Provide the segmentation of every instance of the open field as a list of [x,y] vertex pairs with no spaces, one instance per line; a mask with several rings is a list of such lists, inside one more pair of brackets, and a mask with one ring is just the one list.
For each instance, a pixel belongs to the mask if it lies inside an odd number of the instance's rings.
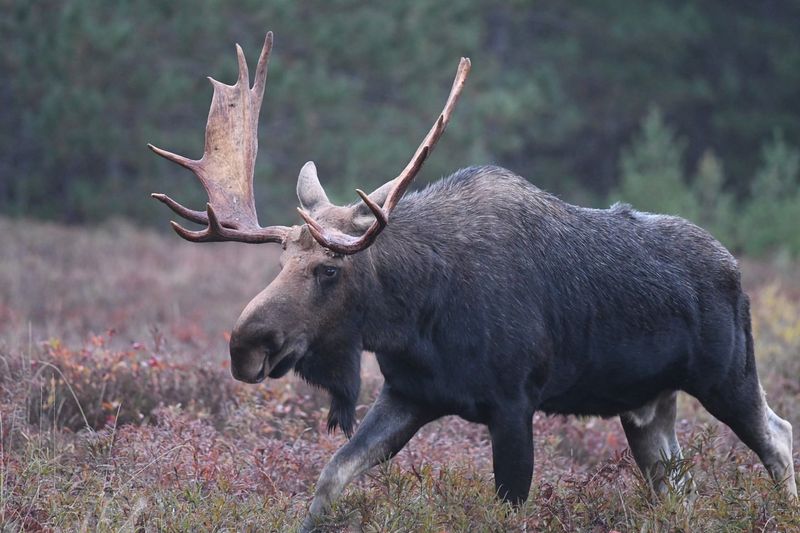
[[[2,531],[187,531],[291,530],[302,520],[317,474],[345,438],[325,431],[327,396],[291,377],[254,386],[234,382],[227,367],[226,335],[243,306],[275,275],[277,247],[230,244],[194,245],[118,223],[90,231],[0,220],[0,522]],[[536,463],[531,499],[518,512],[494,500],[490,448],[485,429],[451,417],[426,426],[390,465],[377,468],[349,488],[330,519],[331,531],[800,531],[800,506],[789,504],[772,486],[757,458],[689,398],[682,398],[678,433],[687,458],[674,467],[692,469],[699,495],[691,506],[675,495],[653,505],[630,455],[618,421],[537,416],[535,421]],[[800,266],[743,262],[744,281],[752,299],[760,374],[773,409],[795,426],[795,466],[800,463]],[[365,354],[359,417],[363,415],[382,380],[371,355]]]

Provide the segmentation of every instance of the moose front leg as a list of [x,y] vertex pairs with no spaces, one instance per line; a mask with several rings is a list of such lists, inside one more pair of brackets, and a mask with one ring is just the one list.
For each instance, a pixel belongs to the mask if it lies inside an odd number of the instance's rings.
[[494,474],[497,493],[500,498],[511,503],[515,506],[522,504],[528,496],[532,478],[534,459],[532,421],[532,413],[525,409],[516,410],[512,409],[494,416],[489,426],[492,444]]
[[326,513],[348,483],[362,473],[381,462],[389,459],[399,452],[417,431],[432,418],[421,414],[415,407],[399,399],[385,385],[351,440],[339,449],[321,473],[310,509],[301,529],[302,532],[313,531],[320,518]]

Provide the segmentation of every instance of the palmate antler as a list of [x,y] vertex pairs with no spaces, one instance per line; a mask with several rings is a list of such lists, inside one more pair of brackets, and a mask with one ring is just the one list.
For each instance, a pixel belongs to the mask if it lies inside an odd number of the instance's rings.
[[194,172],[207,192],[209,201],[205,212],[188,209],[164,194],[154,193],[153,197],[164,203],[180,216],[194,222],[208,225],[204,230],[190,231],[173,221],[172,226],[181,237],[194,242],[235,241],[252,243],[283,242],[290,228],[282,226],[261,227],[258,223],[253,192],[253,175],[258,146],[257,132],[259,115],[267,76],[268,62],[273,40],[272,32],[268,32],[259,58],[253,88],[249,87],[249,72],[242,48],[236,44],[239,67],[239,77],[235,85],[230,86],[210,78],[214,91],[206,128],[204,153],[201,159],[195,161],[148,144],[147,146],[157,154]]
[[[209,201],[205,212],[188,209],[166,195],[158,193],[152,195],[185,219],[208,226],[201,231],[190,231],[173,221],[172,226],[181,237],[194,242],[233,241],[252,243],[285,242],[291,228],[283,226],[261,227],[258,223],[253,192],[253,175],[258,146],[257,135],[258,119],[266,82],[268,61],[272,45],[272,32],[268,32],[259,59],[253,87],[249,88],[249,72],[242,49],[237,45],[239,77],[235,85],[229,86],[210,78],[214,91],[206,128],[204,155],[195,161],[148,144],[156,153],[194,172],[207,192]],[[471,68],[470,59],[461,58],[455,79],[443,111],[402,172],[370,195],[358,190],[358,194],[375,217],[375,221],[358,237],[346,234],[335,228],[324,228],[303,208],[298,209],[312,236],[324,247],[341,254],[353,254],[370,246],[388,223],[392,212],[414,179],[446,128]],[[318,201],[330,205],[316,177],[316,172],[312,163],[307,171],[313,173],[313,179],[308,177],[305,166],[298,183],[298,190],[312,188],[312,204]]]
[[[347,255],[356,253],[369,247],[388,223],[392,212],[412,182],[445,130],[465,83],[471,67],[470,59],[462,57],[449,96],[442,112],[403,171],[395,178],[370,195],[357,188],[356,192],[374,215],[376,219],[360,237],[351,236],[334,229],[329,229],[322,226],[304,209],[298,208],[299,213],[308,226],[310,232],[321,245],[335,252]],[[386,196],[381,207],[374,198],[382,198]]]

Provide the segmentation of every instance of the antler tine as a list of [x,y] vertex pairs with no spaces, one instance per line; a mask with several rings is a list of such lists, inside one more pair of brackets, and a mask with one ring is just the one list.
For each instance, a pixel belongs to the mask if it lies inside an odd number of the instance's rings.
[[383,209],[368,196],[365,192],[360,189],[356,189],[356,192],[371,211],[376,218],[379,223],[382,227],[388,224],[388,218],[386,214]]
[[256,69],[254,85],[250,87],[248,66],[242,48],[237,44],[236,49],[239,72],[236,84],[230,86],[210,78],[214,91],[207,122],[203,158],[193,160],[148,144],[155,153],[192,171],[201,182],[210,199],[205,212],[189,209],[167,196],[159,193],[151,195],[182,217],[207,226],[204,230],[191,231],[173,222],[173,228],[182,238],[195,242],[226,241],[257,242],[282,242],[290,229],[284,226],[261,227],[258,223],[253,192],[253,175],[258,144],[257,135],[258,120],[266,82],[268,63],[273,41],[272,32],[267,32]]
[[453,111],[462,91],[471,67],[471,61],[467,58],[462,57],[449,95],[442,112],[422,142],[406,167],[395,180],[397,182],[388,195],[383,207],[390,213],[414,179],[424,163],[426,157],[430,154],[447,127]]
[[257,65],[253,86],[251,91],[255,107],[260,108],[263,98],[268,71],[268,65],[273,43],[273,35],[272,31],[268,31],[266,35],[264,44]]
[[160,156],[178,164],[183,167],[193,171],[198,168],[200,161],[191,159],[157,147],[148,142],[147,147]]
[[168,196],[161,193],[151,193],[151,197],[165,204],[177,214],[186,219],[199,224],[208,224],[208,218],[205,212],[189,209],[185,207]]
[[370,246],[388,223],[391,213],[422,167],[425,161],[446,129],[453,111],[462,91],[471,68],[470,59],[462,57],[448,98],[441,113],[404,169],[392,182],[392,187],[382,207],[378,206],[374,201],[360,190],[356,191],[377,219],[360,237],[354,237],[338,231],[328,231],[320,225],[307,213],[299,208],[300,214],[307,224],[312,236],[323,246],[335,252],[347,255],[363,250]]
[[[205,212],[189,209],[166,195],[161,193],[151,193],[151,197],[160,201],[166,205],[178,215],[191,221],[201,224],[208,224],[208,219]],[[148,148],[158,155],[166,159],[176,163],[183,167],[195,172],[199,165],[200,161],[190,159],[185,157],[160,148],[148,143]]]
[[249,71],[242,47],[236,42],[235,49],[236,47],[239,76],[237,80],[236,86],[248,91],[250,90]]
[[186,240],[194,242],[217,242],[232,241],[250,243],[279,242],[283,243],[291,228],[284,226],[272,226],[264,228],[260,228],[256,231],[251,230],[243,231],[223,226],[212,206],[208,202],[207,211],[203,215],[207,221],[208,226],[202,230],[194,231],[186,229],[175,221],[171,221],[171,225],[177,234]]

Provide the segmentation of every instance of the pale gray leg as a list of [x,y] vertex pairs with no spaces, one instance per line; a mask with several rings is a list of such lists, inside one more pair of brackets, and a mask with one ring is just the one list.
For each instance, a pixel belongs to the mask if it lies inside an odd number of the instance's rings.
[[359,475],[381,462],[393,457],[411,438],[421,427],[432,419],[421,414],[411,405],[397,398],[385,385],[351,440],[339,449],[321,473],[310,509],[301,529],[304,532],[313,531],[317,522],[329,510],[331,505],[339,496],[347,484]]
[[744,443],[756,453],[775,482],[781,486],[790,498],[797,498],[797,490],[792,452],[793,437],[791,424],[775,414],[767,404],[764,393],[754,372],[743,377],[737,376],[724,386],[706,392],[698,398],[710,413],[729,426]]
[[622,414],[620,417],[632,454],[644,477],[655,493],[661,495],[667,491],[668,482],[677,489],[687,491],[691,489],[691,480],[687,473],[676,471],[670,472],[671,478],[667,478],[666,465],[683,458],[674,428],[677,410],[677,392],[671,391],[664,393],[648,404],[637,410]]
[[792,451],[793,438],[792,433],[792,427],[790,423],[776,415],[764,400],[766,424],[763,439],[771,444],[763,446],[764,451],[759,454],[760,458],[775,482],[781,484],[786,493],[791,497],[797,498],[798,494],[796,485]]

